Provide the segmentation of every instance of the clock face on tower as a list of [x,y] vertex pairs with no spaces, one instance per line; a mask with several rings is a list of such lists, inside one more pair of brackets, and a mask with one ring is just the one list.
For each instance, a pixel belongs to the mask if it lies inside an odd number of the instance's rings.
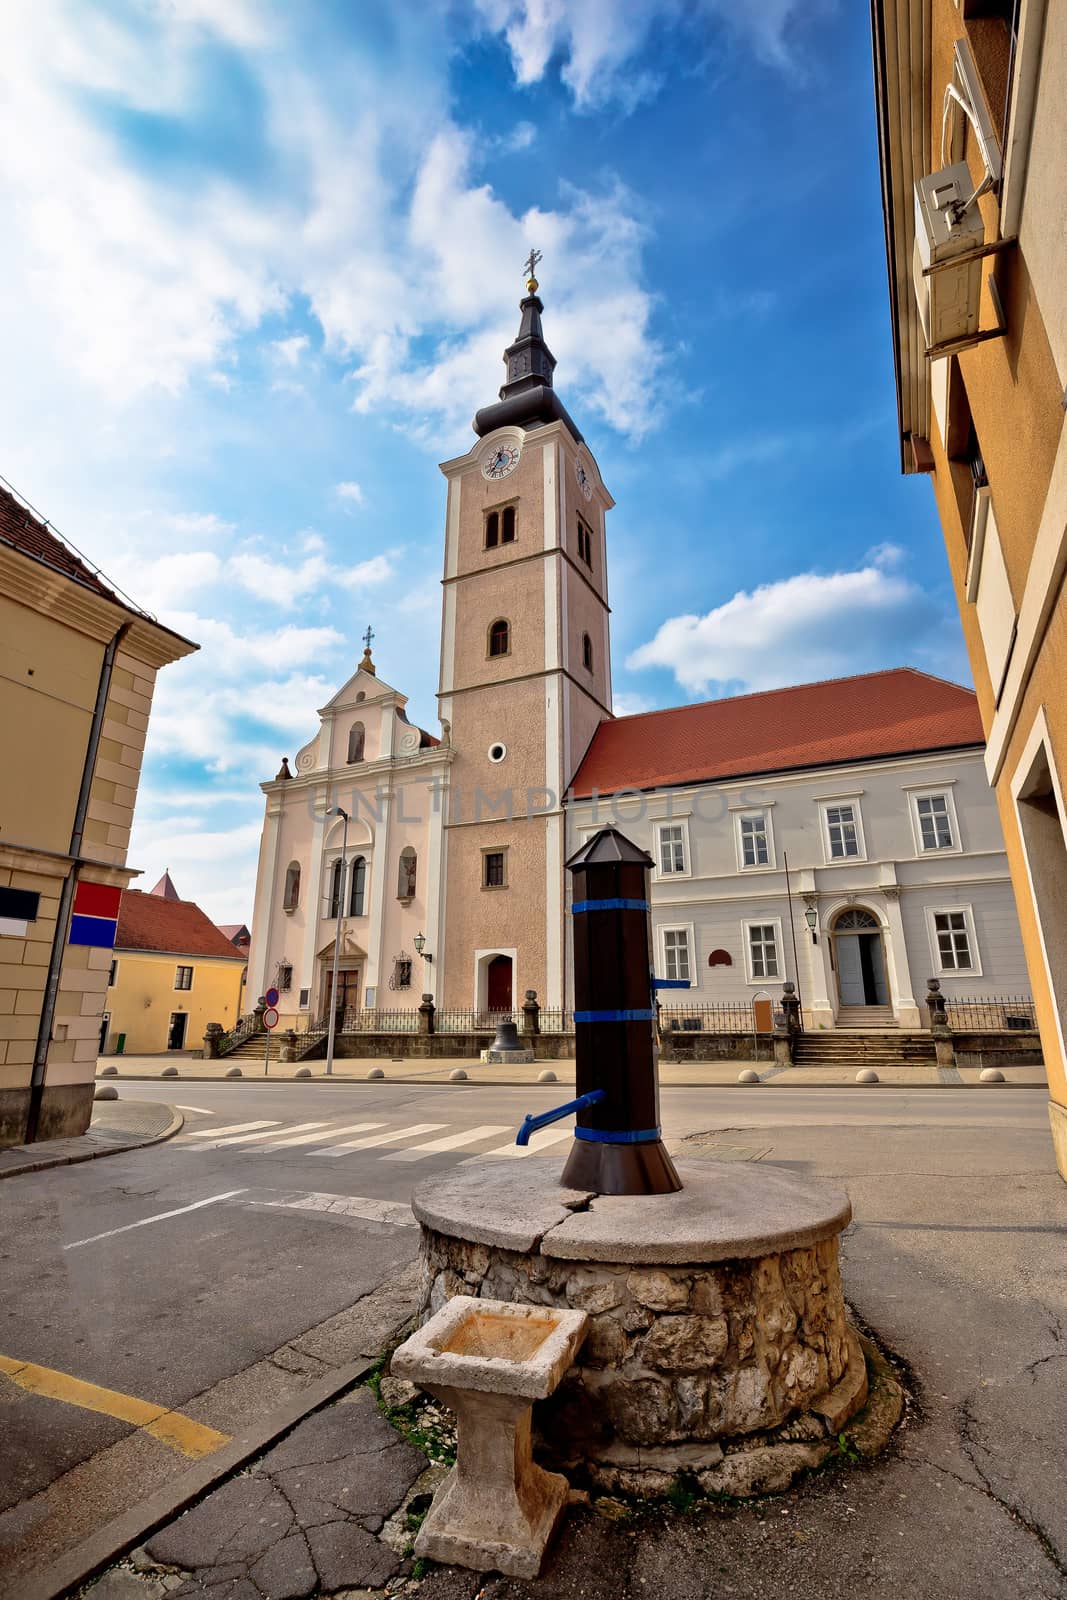
[[591,499],[592,491],[592,483],[580,457],[575,462],[575,474],[578,485],[584,497],[587,501]]
[[520,451],[516,444],[502,443],[493,449],[482,463],[482,474],[488,480],[497,480],[505,478],[514,470],[520,460]]

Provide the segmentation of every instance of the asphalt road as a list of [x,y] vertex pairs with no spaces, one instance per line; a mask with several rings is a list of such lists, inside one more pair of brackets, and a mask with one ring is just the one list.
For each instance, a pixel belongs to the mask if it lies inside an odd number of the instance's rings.
[[[261,1413],[273,1395],[268,1378],[305,1384],[331,1360],[328,1343],[277,1356],[302,1335],[398,1280],[417,1254],[418,1234],[405,1210],[414,1183],[463,1162],[502,1158],[524,1113],[550,1108],[569,1093],[564,1086],[240,1084],[123,1083],[123,1097],[159,1099],[162,1089],[182,1106],[187,1126],[178,1138],[142,1151],[10,1180],[2,1186],[0,1355],[172,1408],[233,1434]],[[928,1180],[1046,1177],[1052,1170],[1045,1095],[1034,1089],[731,1089],[664,1089],[661,1116],[669,1145],[688,1138],[687,1154],[776,1162],[844,1180],[852,1191],[860,1231],[914,1227],[896,1217],[898,1199],[915,1198]],[[189,1462],[112,1414],[19,1388],[0,1378],[0,1558],[39,1536],[42,1556],[56,1553],[55,1502],[46,1517],[42,1490],[58,1482],[99,1495],[102,1516],[143,1482],[157,1483]],[[536,1136],[547,1156],[564,1155],[570,1123]]]

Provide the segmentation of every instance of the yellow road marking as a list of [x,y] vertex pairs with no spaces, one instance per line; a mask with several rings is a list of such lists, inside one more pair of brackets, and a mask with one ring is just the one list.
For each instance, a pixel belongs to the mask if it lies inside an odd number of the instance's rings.
[[213,1453],[229,1442],[231,1437],[175,1411],[142,1399],[87,1382],[60,1371],[0,1355],[0,1372],[26,1391],[124,1421],[148,1433],[165,1445],[188,1457],[196,1459]]

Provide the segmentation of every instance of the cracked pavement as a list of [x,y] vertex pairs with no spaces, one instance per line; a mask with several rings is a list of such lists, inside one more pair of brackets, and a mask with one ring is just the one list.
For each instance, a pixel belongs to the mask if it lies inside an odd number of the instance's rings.
[[[843,1242],[844,1283],[859,1320],[908,1365],[912,1399],[903,1425],[881,1459],[823,1470],[783,1495],[745,1506],[699,1505],[685,1515],[662,1506],[619,1518],[617,1504],[574,1507],[542,1578],[532,1583],[432,1567],[418,1586],[419,1600],[713,1600],[774,1600],[793,1594],[825,1600],[937,1600],[1067,1600],[1067,1272],[1067,1188],[1055,1173],[1046,1130],[1008,1117],[996,1129],[980,1124],[960,1099],[958,1115],[940,1122],[936,1132],[913,1123],[873,1126],[775,1125],[770,1117],[729,1130],[731,1141],[769,1150],[763,1159],[846,1185],[857,1216]],[[288,1600],[289,1594],[374,1596],[416,1585],[392,1550],[390,1575],[376,1578],[370,1554],[382,1544],[372,1521],[401,1486],[395,1476],[375,1500],[376,1451],[352,1440],[352,1455],[308,1452],[302,1428],[328,1425],[316,1418],[296,1429],[275,1454],[262,1501],[247,1505],[251,1533],[237,1536],[236,1500],[228,1501],[229,1564],[184,1547],[203,1562],[169,1591],[190,1600]],[[118,1569],[108,1577],[136,1587],[93,1592],[92,1600],[158,1600],[163,1578]],[[261,1541],[260,1519],[272,1523],[271,1549]],[[156,1536],[166,1542],[196,1511]],[[354,1411],[344,1402],[321,1416]],[[398,1461],[391,1444],[382,1460]]]

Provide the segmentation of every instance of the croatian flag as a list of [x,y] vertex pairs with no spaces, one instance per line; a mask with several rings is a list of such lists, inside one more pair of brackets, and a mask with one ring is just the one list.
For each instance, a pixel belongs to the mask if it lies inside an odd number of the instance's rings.
[[114,948],[121,895],[121,889],[83,880],[76,887],[68,941],[70,945]]

